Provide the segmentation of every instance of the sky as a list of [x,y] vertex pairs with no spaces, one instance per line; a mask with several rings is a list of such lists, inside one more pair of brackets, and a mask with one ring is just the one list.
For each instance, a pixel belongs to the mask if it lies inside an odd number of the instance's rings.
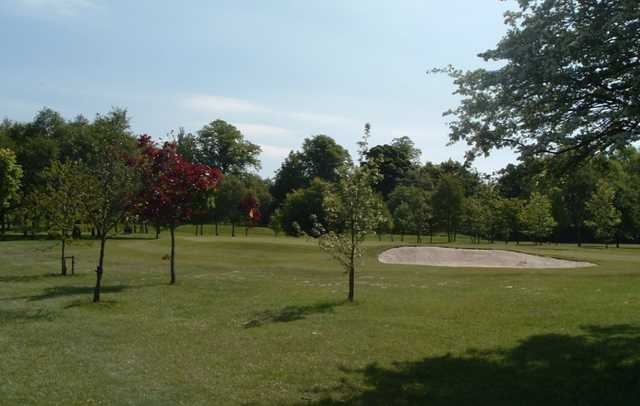
[[[447,118],[441,114],[459,103],[452,82],[446,75],[426,75],[427,70],[451,64],[464,70],[491,66],[476,55],[493,47],[506,32],[502,13],[515,7],[515,1],[483,0],[322,0],[219,1],[207,0],[174,1],[154,0],[0,0],[0,117],[27,122],[46,105],[70,119],[80,114],[90,118],[118,106],[128,109],[134,133],[147,133],[158,140],[170,140],[170,131],[182,127],[193,133],[214,119],[223,119],[239,127],[248,140],[262,146],[260,175],[271,176],[291,149],[299,149],[304,139],[315,134],[327,134],[354,154],[365,123],[372,123],[371,145],[390,143],[394,137],[409,136],[423,152],[422,161],[463,160],[466,144],[448,145]],[[492,172],[516,160],[511,151],[497,151],[486,159],[478,159],[473,165],[482,172]]]

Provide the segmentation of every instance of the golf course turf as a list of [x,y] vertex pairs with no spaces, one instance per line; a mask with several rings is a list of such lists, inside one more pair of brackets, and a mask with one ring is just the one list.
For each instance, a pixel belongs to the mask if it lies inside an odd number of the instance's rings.
[[[368,242],[365,261],[356,279],[355,304],[346,303],[347,276],[312,240],[274,237],[266,230],[252,230],[249,237],[195,237],[191,226],[181,228],[177,243],[177,285],[169,286],[168,262],[162,258],[169,252],[168,232],[157,241],[148,235],[111,239],[107,244],[102,303],[91,304],[98,244],[84,241],[68,246],[68,255],[76,256],[76,275],[63,277],[59,274],[58,243],[48,240],[0,241],[0,405],[86,405],[314,404],[447,405],[476,404],[509,405],[637,405],[640,398],[640,247],[604,248],[598,246],[485,244],[481,248],[516,249],[521,252],[594,263],[594,267],[575,269],[467,269],[381,264],[376,259],[382,251],[402,244],[388,240]],[[454,247],[477,247],[459,243]]]

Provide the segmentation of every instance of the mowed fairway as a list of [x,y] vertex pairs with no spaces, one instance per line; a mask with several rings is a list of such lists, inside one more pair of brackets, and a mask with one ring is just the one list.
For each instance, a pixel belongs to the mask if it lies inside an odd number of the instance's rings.
[[[168,263],[161,258],[170,251],[167,232],[159,239],[121,239],[108,241],[102,304],[90,304],[98,245],[83,243],[71,246],[68,253],[78,256],[76,276],[59,277],[58,246],[54,241],[0,241],[0,405],[58,404],[147,405],[254,404],[480,404],[507,405],[620,404],[637,405],[640,400],[640,249],[519,245],[521,251],[597,263],[593,268],[552,270],[462,269],[379,264],[375,257],[386,248],[397,246],[399,242],[370,242],[363,271],[358,275],[355,304],[345,304],[347,281],[340,268],[311,241],[266,235],[195,238],[187,226],[177,241],[177,286],[169,286]],[[517,248],[494,243],[490,248]]]

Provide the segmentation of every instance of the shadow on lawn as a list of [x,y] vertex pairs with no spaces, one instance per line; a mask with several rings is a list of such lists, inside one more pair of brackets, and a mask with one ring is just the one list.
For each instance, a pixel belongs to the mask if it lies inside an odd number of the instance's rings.
[[[607,405],[637,405],[640,398],[640,328],[629,325],[583,326],[584,334],[575,336],[555,334],[529,336],[514,348],[483,351],[469,351],[461,356],[448,355],[424,359],[417,362],[399,362],[387,367],[371,364],[362,369],[341,369],[346,375],[338,386],[319,391],[323,399],[301,404],[331,405],[338,404],[373,405]],[[349,376],[356,376],[358,382],[364,381],[364,386],[350,382]]]
[[[94,291],[94,287],[84,286],[81,287],[77,286],[63,286],[59,287],[55,287],[45,288],[43,292],[39,294],[26,296],[4,298],[0,300],[10,301],[11,300],[16,300],[39,301],[56,298],[79,295],[91,295]],[[117,285],[115,286],[103,286],[101,289],[101,294],[116,293],[129,289],[133,288],[126,285]],[[138,289],[138,286],[134,287]]]
[[335,307],[346,303],[346,301],[327,301],[310,305],[298,306],[288,306],[276,311],[265,311],[255,314],[255,318],[244,323],[243,328],[252,328],[271,323],[288,322],[304,319],[306,316],[314,314],[331,313],[333,312]]

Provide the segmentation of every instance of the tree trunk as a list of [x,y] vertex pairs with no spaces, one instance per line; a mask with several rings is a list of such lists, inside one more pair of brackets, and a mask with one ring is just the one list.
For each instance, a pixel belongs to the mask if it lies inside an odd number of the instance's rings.
[[401,242],[404,242],[404,232],[402,232],[401,235]]
[[175,226],[172,225],[170,228],[171,240],[171,248],[170,269],[170,273],[171,279],[170,283],[171,285],[175,284],[176,280],[175,271]]
[[63,238],[61,241],[61,273],[62,277],[67,275],[67,270],[65,256],[66,240]]
[[218,222],[216,219],[215,224],[215,236],[219,236],[218,226]]
[[158,240],[160,235],[160,227],[157,223],[155,226],[156,236],[155,234],[155,239]]
[[232,232],[231,236],[234,237],[235,237],[235,223],[232,222]]
[[103,267],[105,248],[106,239],[106,235],[101,235],[101,240],[99,262],[96,271],[96,284],[94,289],[94,293],[93,302],[96,303],[100,301],[101,285],[101,281],[103,273]]
[[348,299],[349,303],[354,301],[355,275],[355,270],[353,264],[352,264],[349,271],[349,286]]
[[1,232],[0,230],[1,235],[4,235],[6,231],[6,221],[5,212],[4,210],[0,210],[0,216]]
[[356,239],[355,230],[351,229],[351,253],[350,257],[349,278],[349,283],[348,302],[354,302],[355,278],[355,247]]
[[577,226],[576,233],[577,246],[580,247],[582,246],[582,236],[581,227],[579,226]]

